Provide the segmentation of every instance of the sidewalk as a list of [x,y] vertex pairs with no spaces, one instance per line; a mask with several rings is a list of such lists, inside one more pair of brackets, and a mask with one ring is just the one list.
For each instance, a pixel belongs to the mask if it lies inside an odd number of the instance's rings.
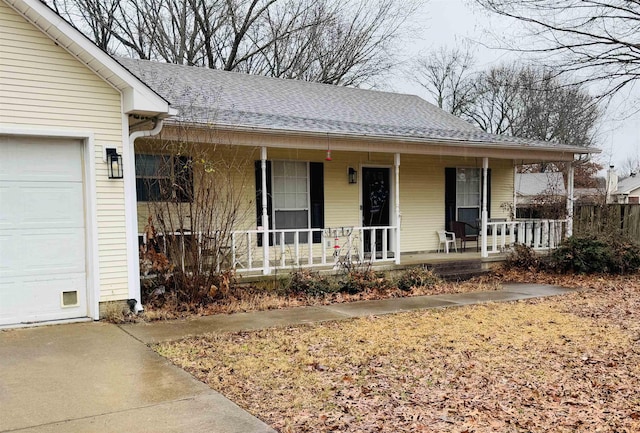
[[305,324],[375,315],[379,315],[433,308],[452,307],[482,303],[511,301],[558,295],[570,292],[573,290],[554,286],[534,284],[504,284],[502,290],[495,291],[423,296],[366,301],[320,306],[300,307],[288,309],[198,317],[182,320],[120,325],[123,330],[141,342],[148,344],[179,339],[192,335],[200,335],[213,332],[232,332],[256,330],[264,328]]

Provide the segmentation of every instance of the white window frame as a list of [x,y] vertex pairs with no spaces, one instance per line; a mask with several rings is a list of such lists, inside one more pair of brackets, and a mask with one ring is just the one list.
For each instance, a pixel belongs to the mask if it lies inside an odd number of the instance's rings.
[[[271,229],[276,230],[280,229],[283,230],[288,230],[286,229],[278,228],[276,224],[276,211],[306,211],[307,217],[306,227],[296,228],[296,230],[308,230],[311,226],[310,197],[310,165],[308,161],[290,160],[272,160],[271,181],[271,189],[273,206],[271,218],[272,225]],[[276,184],[275,180],[276,176],[276,164],[287,163],[287,162],[298,163],[304,163],[306,168],[306,208],[276,208]]]
[[[459,221],[459,209],[478,209],[478,219],[481,215],[482,205],[482,169],[475,167],[456,167],[456,210],[455,219]],[[461,170],[472,170],[477,172],[479,181],[477,195],[478,193],[478,205],[459,205],[459,198],[460,190],[458,187],[458,181]]]
[[[177,183],[176,170],[176,161],[179,157],[178,155],[146,153],[136,153],[135,158],[148,157],[162,158],[166,159],[166,164],[168,164],[169,169],[167,174],[161,173],[155,173],[152,175],[139,175],[136,171],[135,175],[136,181],[136,187],[137,201],[143,203],[169,201],[173,201],[178,199],[175,188],[170,188],[170,192],[171,196],[166,198],[164,201],[162,197],[155,198],[151,197],[146,197],[146,200],[142,200],[137,190],[137,183],[138,179],[155,181],[159,183],[162,181],[168,181],[169,185],[173,185]],[[190,200],[182,200],[181,198],[180,203],[188,203]],[[150,196],[150,191],[145,194]]]

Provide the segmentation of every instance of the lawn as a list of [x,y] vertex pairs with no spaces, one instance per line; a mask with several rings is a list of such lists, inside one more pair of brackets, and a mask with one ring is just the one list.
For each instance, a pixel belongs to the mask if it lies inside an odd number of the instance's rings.
[[640,432],[640,305],[640,284],[637,277],[585,277],[534,276],[521,273],[509,279],[536,279],[584,289],[572,294],[540,300],[418,312],[255,332],[212,335],[157,345],[158,352],[282,432],[551,432]]

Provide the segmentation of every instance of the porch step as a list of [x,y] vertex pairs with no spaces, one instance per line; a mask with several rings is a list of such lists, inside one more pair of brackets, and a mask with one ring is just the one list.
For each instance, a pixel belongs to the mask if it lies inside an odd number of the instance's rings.
[[483,275],[490,272],[490,269],[480,260],[461,260],[459,261],[445,261],[437,263],[427,264],[427,268],[443,279],[449,281],[463,281],[474,277]]

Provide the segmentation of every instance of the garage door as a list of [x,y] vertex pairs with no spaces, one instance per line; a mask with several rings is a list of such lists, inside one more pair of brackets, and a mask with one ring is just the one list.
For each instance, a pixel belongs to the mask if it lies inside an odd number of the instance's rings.
[[85,229],[82,151],[82,142],[65,139],[40,139],[0,136],[0,325],[74,318],[87,316],[85,250]]

